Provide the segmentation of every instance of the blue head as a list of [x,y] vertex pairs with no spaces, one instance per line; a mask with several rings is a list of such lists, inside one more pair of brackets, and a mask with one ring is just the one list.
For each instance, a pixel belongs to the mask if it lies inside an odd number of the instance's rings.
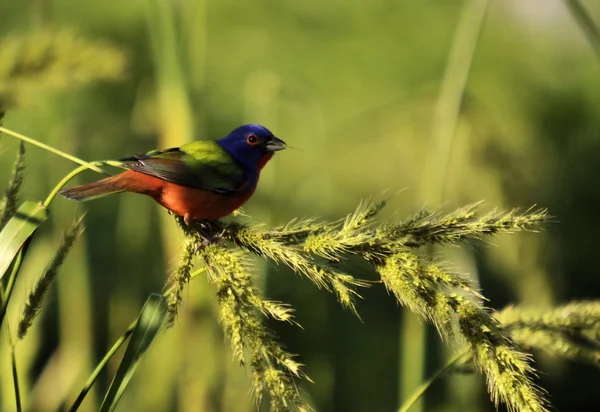
[[265,127],[255,124],[247,124],[239,127],[230,132],[227,136],[216,141],[223,148],[239,163],[248,171],[258,171],[261,161],[272,156],[273,152],[285,149],[287,145],[283,141],[277,138]]

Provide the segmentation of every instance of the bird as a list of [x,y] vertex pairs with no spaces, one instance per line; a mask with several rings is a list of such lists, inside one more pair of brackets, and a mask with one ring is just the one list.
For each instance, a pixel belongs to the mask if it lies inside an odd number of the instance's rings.
[[248,201],[255,192],[262,169],[273,156],[276,151],[284,150],[287,146],[284,141],[274,136],[270,130],[258,124],[246,124],[235,129],[223,138],[212,141],[200,140],[164,150],[155,150],[118,160],[120,166],[127,170],[118,174],[95,182],[61,190],[60,193],[67,198],[78,201],[87,201],[122,192],[132,192],[149,196],[174,214],[183,218],[186,224],[191,225],[194,221],[205,220],[217,220],[230,214]]

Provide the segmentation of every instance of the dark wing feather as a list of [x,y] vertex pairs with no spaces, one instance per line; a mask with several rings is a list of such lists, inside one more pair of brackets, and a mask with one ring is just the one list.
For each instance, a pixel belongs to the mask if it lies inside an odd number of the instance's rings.
[[197,150],[194,157],[189,153],[178,148],[173,148],[160,151],[153,151],[122,159],[123,167],[161,179],[179,185],[199,189],[208,190],[224,194],[236,194],[247,185],[247,176],[235,162],[219,147],[213,142],[200,142],[196,142],[196,146],[201,143],[203,146],[195,149],[206,149],[206,154],[201,150],[199,156]]

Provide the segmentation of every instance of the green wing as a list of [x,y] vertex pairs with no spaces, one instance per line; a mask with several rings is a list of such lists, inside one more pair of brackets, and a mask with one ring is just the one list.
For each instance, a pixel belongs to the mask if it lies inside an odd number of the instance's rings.
[[213,141],[199,141],[186,144],[179,148],[175,148],[159,151],[153,151],[128,158],[122,159],[123,167],[168,181],[179,185],[227,194],[233,194],[242,190],[248,185],[248,179],[242,168],[235,161],[223,148]]

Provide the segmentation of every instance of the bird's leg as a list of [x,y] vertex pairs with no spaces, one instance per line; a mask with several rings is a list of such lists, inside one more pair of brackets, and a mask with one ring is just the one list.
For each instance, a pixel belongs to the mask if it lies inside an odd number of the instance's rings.
[[222,229],[216,236],[212,237],[212,241],[214,242],[219,240],[222,239],[227,229],[226,227]]
[[219,221],[201,220],[195,220],[190,218],[188,214],[183,218],[187,225],[196,230],[202,239],[196,248],[196,251],[209,245],[216,242],[222,238],[227,228],[223,228],[217,235],[211,235],[214,231],[219,229],[223,226]]
[[227,229],[223,229],[220,233],[215,236],[203,236],[204,238],[202,242],[198,245],[197,250],[198,250],[218,241],[222,238],[226,230]]

